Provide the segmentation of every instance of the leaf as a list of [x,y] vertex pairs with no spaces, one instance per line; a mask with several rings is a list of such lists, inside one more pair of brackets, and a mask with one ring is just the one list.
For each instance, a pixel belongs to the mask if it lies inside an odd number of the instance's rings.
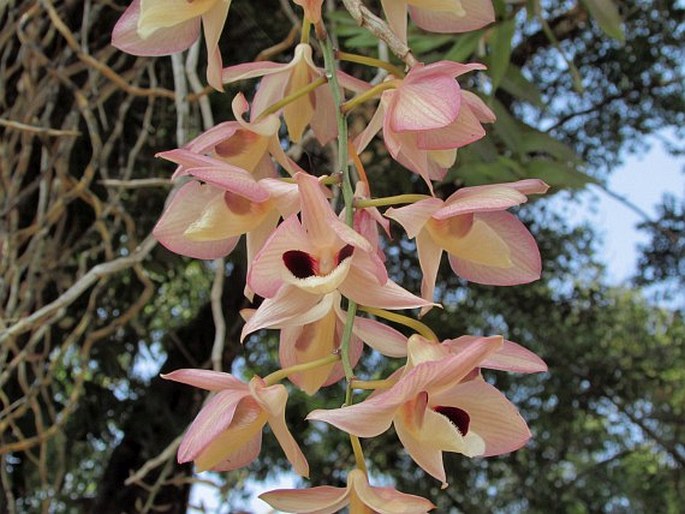
[[416,54],[423,54],[445,45],[455,38],[451,35],[444,35],[420,34],[422,35],[410,36],[409,39],[409,45]]
[[544,181],[553,188],[560,189],[578,189],[583,187],[590,183],[597,183],[597,180],[591,177],[576,167],[555,161],[541,158],[529,161],[526,165],[527,174],[531,178],[538,178]]
[[530,154],[546,154],[554,158],[559,161],[570,162],[580,162],[579,157],[572,148],[545,133],[530,128],[522,133],[520,139],[520,147],[522,152]]
[[514,154],[521,154],[521,136],[524,130],[522,127],[527,127],[513,117],[505,107],[497,99],[492,99],[492,103],[491,107],[495,114],[497,119],[493,128],[496,134],[502,139],[505,144]]
[[456,42],[449,51],[445,54],[444,59],[460,62],[464,62],[473,54],[474,54],[483,35],[484,31],[480,30],[478,31],[471,32],[458,36]]
[[543,109],[544,105],[542,101],[541,94],[537,87],[526,78],[522,73],[520,68],[510,63],[500,84],[500,88],[514,96],[530,103]]
[[613,0],[582,0],[592,16],[607,35],[625,44],[625,36],[622,24],[622,20],[617,7]]
[[488,60],[489,64],[489,73],[492,83],[492,90],[491,94],[494,94],[506,72],[509,65],[512,48],[511,44],[515,26],[515,20],[513,18],[500,23],[492,30],[490,42],[491,52]]

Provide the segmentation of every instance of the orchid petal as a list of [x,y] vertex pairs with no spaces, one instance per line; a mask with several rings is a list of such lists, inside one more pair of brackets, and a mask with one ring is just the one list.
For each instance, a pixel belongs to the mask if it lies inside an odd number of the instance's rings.
[[314,100],[314,112],[310,121],[311,127],[318,141],[321,145],[325,145],[336,137],[338,132],[337,126],[337,122],[335,114],[337,111],[330,87],[324,85],[319,87],[313,92]]
[[376,277],[367,271],[351,267],[344,282],[338,288],[343,295],[361,305],[389,309],[408,309],[428,306],[432,303],[414,295],[391,280],[389,280],[383,285],[378,284]]
[[[202,133],[187,143],[183,149],[196,154],[202,154],[211,150],[219,143],[233,136],[240,128],[240,124],[235,121],[226,121],[218,124]],[[156,155],[163,157],[165,152]],[[172,179],[177,177],[173,175]]]
[[422,421],[421,426],[416,426],[416,422],[412,417],[413,410],[410,404],[405,404],[394,420],[394,427],[399,439],[407,452],[417,464],[429,474],[442,482],[443,488],[446,484],[446,477],[443,462],[442,451],[461,452],[463,446],[462,441],[463,437],[449,419],[427,408],[422,414]]
[[[356,317],[353,327],[353,332],[363,341],[375,350],[388,357],[404,357],[407,352],[407,338],[400,332],[384,324],[372,319]],[[345,318],[340,318],[341,322]]]
[[457,407],[467,412],[470,418],[469,432],[476,434],[485,442],[485,449],[482,455],[486,457],[511,452],[523,446],[531,436],[529,429],[515,407],[495,388],[481,379],[477,379],[456,385],[432,397],[431,401],[437,404]]
[[437,198],[427,198],[412,204],[398,208],[390,208],[385,211],[384,216],[393,219],[402,225],[409,238],[413,238],[417,237],[431,217],[443,207],[444,202]]
[[287,271],[283,262],[284,253],[291,250],[299,250],[310,254],[315,250],[309,243],[305,232],[296,215],[292,215],[279,225],[255,257],[250,267],[247,278],[247,283],[253,291],[266,298],[273,297],[283,284],[283,276]]
[[417,134],[417,145],[419,149],[430,150],[452,150],[463,147],[484,137],[486,133],[480,122],[467,105],[462,103],[457,118],[451,123],[444,127],[428,131],[422,131]]
[[381,0],[381,4],[389,25],[392,30],[402,42],[407,42],[407,0]]
[[[450,264],[455,273],[473,282],[491,285],[513,285],[531,282],[539,278],[541,271],[541,258],[534,238],[522,223],[514,216],[506,212],[483,212],[475,215],[473,237],[463,238],[459,246],[454,248],[458,253],[453,253],[452,248],[448,248]],[[503,255],[486,257],[486,254],[475,250],[473,246],[461,246],[479,244],[482,251],[492,252],[501,251]]]
[[347,478],[348,488],[351,488],[361,501],[365,505],[380,514],[413,514],[426,513],[435,507],[429,500],[416,496],[400,492],[393,488],[389,487],[375,487],[370,485],[364,472],[358,469],[350,471]]
[[332,514],[341,510],[348,502],[348,489],[330,486],[318,486],[313,488],[298,490],[279,489],[260,494],[259,498],[266,502],[273,508],[283,512],[303,514]]
[[295,471],[302,476],[307,477],[309,473],[309,467],[307,461],[300,448],[287,427],[285,419],[286,401],[287,403],[288,395],[286,388],[281,384],[265,387],[263,381],[258,378],[253,378],[250,383],[250,389],[253,395],[260,403],[268,414],[268,422],[274,435],[278,441],[286,456],[292,465]]
[[459,12],[433,11],[426,9],[418,2],[414,2],[409,7],[409,12],[412,19],[416,25],[423,29],[431,32],[444,33],[455,33],[466,32],[478,29],[493,22],[495,18],[494,10],[490,1],[478,0],[460,0],[465,15]]
[[330,295],[324,296],[308,293],[294,286],[285,286],[272,298],[266,299],[244,325],[241,335],[241,341],[249,334],[262,328],[283,327],[291,323],[307,323],[324,316],[320,312],[330,308],[328,301],[331,302]]
[[[420,267],[422,271],[421,294],[422,298],[430,302],[435,301],[435,286],[443,251],[441,247],[435,243],[430,235],[427,231],[421,231],[416,238],[416,249],[418,256]],[[432,307],[432,305],[421,308],[421,316],[425,315]]]
[[426,77],[413,71],[418,68],[412,69],[402,83],[395,91],[390,102],[386,115],[391,129],[397,132],[435,129],[447,126],[457,118],[461,101],[460,89],[458,83],[449,75],[436,73]]
[[463,188],[454,193],[445,202],[445,206],[434,213],[433,217],[440,220],[446,219],[457,215],[475,212],[479,212],[500,211],[527,202],[527,196],[516,188],[508,184],[497,184],[491,185],[468,187]]
[[494,113],[479,96],[469,91],[462,90],[462,104],[467,106],[481,123],[494,123],[496,120],[496,116]]
[[237,379],[228,373],[210,370],[198,369],[179,369],[172,372],[160,375],[162,378],[189,385],[210,391],[231,390],[246,392],[248,389],[245,383]]
[[198,471],[205,469],[211,469],[214,471],[230,471],[241,468],[248,465],[256,459],[260,453],[262,442],[262,429],[256,430],[256,427],[251,430],[255,434],[244,442],[240,441],[240,445],[236,447],[236,434],[232,431],[228,431],[221,434],[213,441],[212,446],[216,448],[209,449],[205,450],[208,455],[221,452],[224,453],[231,451],[223,457],[221,461],[214,465],[202,467],[198,458]]
[[181,463],[195,460],[211,443],[217,436],[229,428],[241,403],[242,407],[243,419],[249,419],[253,421],[258,418],[260,410],[255,401],[251,398],[248,390],[239,391],[233,390],[220,391],[207,402],[188,429],[179,447],[177,460]]
[[144,56],[154,56],[167,55],[179,52],[188,48],[198,39],[200,31],[200,18],[198,17],[188,20],[172,27],[158,29],[152,37],[142,38],[138,32],[138,22],[140,15],[140,0],[134,0],[117,22],[112,33],[112,45],[121,50],[130,54]]
[[[202,22],[204,31],[207,53],[208,64],[206,73],[208,82],[210,85],[219,91],[223,91],[222,72],[222,59],[219,47],[219,42],[220,36],[225,24],[231,3],[231,0],[217,0],[213,6],[202,15]],[[199,0],[193,0],[194,3]]]
[[173,27],[187,21],[201,16],[216,4],[218,0],[195,0],[191,2],[184,0],[140,0],[140,15],[138,21],[138,32],[143,39],[148,38],[156,31],[163,28]]
[[237,81],[250,79],[280,72],[290,67],[290,64],[277,63],[268,61],[259,61],[255,62],[244,63],[224,68],[222,71],[222,80],[224,84],[231,83]]
[[407,360],[406,369],[408,370],[424,362],[439,361],[450,356],[450,349],[443,345],[427,339],[417,334],[413,334],[407,341]]
[[206,206],[217,198],[223,198],[224,191],[209,185],[202,185],[198,182],[193,181],[182,186],[172,198],[153,230],[153,235],[164,246],[173,252],[199,259],[213,259],[227,255],[234,249],[240,237],[232,237],[222,240],[200,241],[194,241],[185,236],[185,232],[197,219],[201,217]]
[[[534,353],[520,345],[511,341],[504,340],[502,348],[496,352],[492,354],[480,364],[480,367],[512,372],[529,373],[546,372],[548,369],[544,361]],[[467,335],[451,340],[447,340],[443,344],[448,346],[453,353],[479,337]]]
[[385,111],[383,107],[383,101],[378,106],[372,117],[367,124],[363,131],[355,138],[354,143],[355,148],[358,153],[363,152],[376,134],[380,131],[383,126],[385,114]]

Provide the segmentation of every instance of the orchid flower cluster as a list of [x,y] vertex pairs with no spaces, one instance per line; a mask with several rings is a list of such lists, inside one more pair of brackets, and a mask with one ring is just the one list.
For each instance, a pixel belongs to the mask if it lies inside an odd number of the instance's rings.
[[[443,452],[457,452],[469,457],[499,455],[521,448],[531,435],[517,409],[481,375],[481,368],[523,373],[545,372],[546,364],[535,354],[501,336],[480,337],[465,335],[440,342],[431,329],[417,318],[394,311],[418,309],[421,316],[437,305],[434,301],[436,278],[444,251],[455,274],[479,284],[512,285],[534,281],[541,275],[540,255],[532,235],[508,209],[526,202],[529,195],[546,193],[547,184],[537,179],[459,189],[445,200],[436,196],[433,187],[455,162],[458,149],[485,136],[483,125],[496,117],[479,95],[462,89],[457,79],[485,66],[444,61],[427,64],[412,61],[404,69],[376,59],[334,51],[321,14],[322,0],[293,0],[303,11],[302,36],[289,63],[251,62],[223,68],[218,44],[231,0],[134,0],[114,28],[113,44],[136,55],[165,55],[187,49],[204,32],[208,59],[206,80],[218,91],[227,83],[262,78],[250,102],[240,93],[231,101],[235,120],[222,122],[181,147],[157,154],[178,166],[171,180],[180,182],[153,232],[168,250],[200,260],[228,256],[245,234],[248,270],[244,293],[249,300],[262,299],[257,308],[244,310],[243,339],[261,329],[280,330],[280,370],[245,383],[229,373],[198,369],[180,369],[163,377],[214,393],[188,429],[178,449],[178,462],[194,461],[198,470],[233,470],[247,465],[259,456],[264,425],[268,423],[296,474],[309,476],[307,459],[286,425],[287,387],[280,382],[286,379],[309,395],[345,379],[347,386],[342,408],[312,411],[306,419],[327,423],[349,434],[357,467],[347,472],[347,488],[323,486],[299,490],[274,490],[260,496],[274,508],[287,512],[333,513],[349,505],[350,512],[419,513],[435,508],[429,500],[384,487],[371,486],[360,439],[378,436],[392,426],[409,456],[445,488],[448,482],[443,463]],[[495,19],[489,0],[418,1],[382,0],[388,31],[406,44],[408,15],[421,29],[438,32],[460,32],[481,28]],[[390,157],[424,181],[428,193],[376,198],[358,155],[380,131]],[[419,295],[394,282],[386,270],[383,237],[390,237],[390,220],[396,221],[415,242],[423,278]],[[337,172],[316,176],[301,169],[283,149],[298,143],[309,129],[322,146],[338,140]],[[354,371],[366,345],[384,356],[406,360],[402,367],[384,380],[362,380]],[[374,65],[390,72],[375,86],[337,70],[336,58]],[[346,120],[356,105],[378,99],[377,109],[362,132],[350,138]],[[319,66],[309,34],[314,27],[325,66]],[[386,323],[399,323],[416,333],[408,337]],[[358,402],[357,391],[374,390],[366,399]],[[287,139],[281,136],[284,121]]]

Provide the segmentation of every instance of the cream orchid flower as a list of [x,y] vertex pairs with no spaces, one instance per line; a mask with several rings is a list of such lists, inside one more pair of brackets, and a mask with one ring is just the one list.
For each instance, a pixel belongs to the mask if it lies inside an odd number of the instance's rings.
[[[314,64],[311,45],[300,43],[295,49],[293,59],[289,63],[261,62],[251,62],[225,68],[222,73],[223,84],[258,77],[263,77],[253,101],[251,115],[253,120],[260,116],[265,110],[284,98],[306,87],[324,75],[324,71]],[[316,137],[322,145],[330,141],[337,135],[337,127],[335,115],[335,106],[330,88],[324,85],[288,104],[282,110],[290,138],[295,143],[299,142],[306,127],[310,125]],[[369,85],[342,72],[338,72],[338,78],[342,86],[357,92],[368,89]]]
[[301,221],[294,215],[287,218],[274,232],[254,259],[247,277],[248,286],[257,294],[266,299],[244,326],[243,336],[261,328],[275,327],[304,313],[309,313],[310,321],[300,320],[304,324],[324,317],[313,313],[329,312],[335,298],[330,294],[336,291],[361,305],[393,309],[402,309],[428,306],[428,302],[410,293],[389,279],[384,265],[370,242],[338,218],[332,210],[317,178],[298,172],[295,177],[301,196]]
[[473,282],[491,285],[512,285],[526,283],[539,279],[541,271],[541,258],[534,238],[520,221],[505,209],[527,202],[527,195],[545,193],[549,187],[542,181],[537,179],[528,179],[510,183],[461,188],[446,200],[429,198],[404,207],[388,209],[384,215],[402,224],[409,238],[416,238],[418,256],[423,275],[421,291],[423,298],[433,300],[436,277],[443,250],[447,251],[450,265],[455,273]]
[[232,0],[133,0],[113,29],[112,38],[112,45],[132,55],[152,56],[169,55],[182,51],[190,47],[198,39],[201,21],[203,26],[208,58],[207,79],[210,85],[220,91],[224,90],[221,80],[222,61],[218,43]]
[[365,473],[357,468],[348,473],[347,482],[347,487],[319,486],[307,489],[295,490],[280,489],[263,493],[258,497],[274,508],[282,512],[304,514],[331,514],[339,511],[348,505],[350,514],[415,514],[426,513],[436,507],[428,500],[417,496],[402,493],[390,487],[377,487],[371,486]]
[[153,231],[154,236],[168,249],[179,254],[202,259],[212,259],[230,254],[242,234],[247,234],[248,259],[255,255],[272,232],[281,216],[290,216],[300,208],[296,185],[268,178],[257,181],[247,171],[220,160],[183,149],[175,149],[158,155],[179,165],[174,177],[190,176],[194,179],[181,187],[168,204]]
[[286,388],[280,384],[267,386],[261,378],[255,376],[247,385],[227,373],[196,369],[180,369],[162,377],[217,393],[205,405],[188,429],[179,446],[178,455],[179,463],[194,461],[199,471],[207,470],[226,471],[246,466],[257,457],[261,448],[262,429],[267,422],[297,474],[308,476],[309,468],[305,457],[287,427],[285,420],[285,411],[288,394]]
[[[359,404],[332,410],[315,410],[308,415],[307,419],[327,422],[348,433],[362,437],[375,437],[393,425],[404,447],[417,464],[447,487],[447,483],[442,458],[443,451],[461,453],[467,456],[491,456],[509,452],[519,448],[529,439],[530,433],[525,422],[514,407],[504,396],[478,376],[471,379],[474,370],[504,346],[502,336],[466,340],[459,350],[438,360],[422,359],[411,346],[422,348],[423,341],[410,338],[408,363],[412,358],[416,363],[408,368],[391,388],[373,395]],[[444,348],[434,345],[444,353]]]

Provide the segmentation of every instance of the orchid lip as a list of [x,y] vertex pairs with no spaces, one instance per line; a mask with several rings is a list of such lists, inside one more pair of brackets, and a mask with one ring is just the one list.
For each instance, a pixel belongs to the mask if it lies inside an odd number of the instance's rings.
[[[282,259],[286,267],[293,275],[299,279],[306,279],[310,277],[317,276],[321,277],[329,275],[333,270],[328,271],[322,268],[321,261],[312,255],[301,250],[289,250],[283,253]],[[352,255],[355,248],[351,245],[344,245],[334,257],[334,269],[343,261]]]
[[470,416],[466,411],[457,407],[447,406],[436,406],[432,408],[434,412],[436,412],[446,417],[452,422],[459,431],[462,436],[465,436],[468,432],[470,421]]

